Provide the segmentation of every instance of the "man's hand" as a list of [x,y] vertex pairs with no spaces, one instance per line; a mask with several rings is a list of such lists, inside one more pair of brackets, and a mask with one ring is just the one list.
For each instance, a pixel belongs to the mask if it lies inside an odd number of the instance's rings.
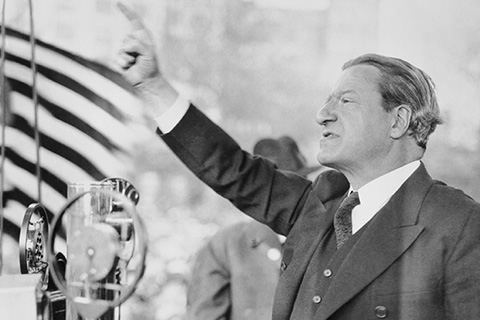
[[160,115],[174,103],[178,95],[176,91],[163,77],[160,71],[156,55],[153,39],[138,15],[122,3],[118,3],[119,10],[124,14],[131,24],[131,32],[124,38],[122,46],[117,56],[116,63],[119,70],[127,81],[133,85],[139,92],[154,116]]
[[124,14],[131,24],[132,28],[131,33],[127,35],[123,41],[122,47],[118,55],[117,62],[118,66],[123,70],[124,77],[133,85],[137,87],[142,85],[144,81],[154,78],[160,74],[155,52],[154,44],[151,36],[136,13],[132,11],[122,3],[118,3],[119,10]]

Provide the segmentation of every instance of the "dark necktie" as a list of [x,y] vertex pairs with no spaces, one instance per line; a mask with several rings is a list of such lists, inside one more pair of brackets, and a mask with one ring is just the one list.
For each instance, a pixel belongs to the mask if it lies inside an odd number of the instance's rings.
[[358,192],[354,192],[347,196],[343,201],[335,214],[334,219],[334,227],[336,235],[337,245],[338,250],[349,238],[352,234],[352,221],[351,214],[354,207],[361,203],[360,202]]

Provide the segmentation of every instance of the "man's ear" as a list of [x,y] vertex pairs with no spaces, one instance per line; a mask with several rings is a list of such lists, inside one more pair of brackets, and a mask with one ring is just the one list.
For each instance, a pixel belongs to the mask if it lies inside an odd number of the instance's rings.
[[390,112],[393,112],[393,120],[391,130],[391,137],[394,139],[398,139],[407,134],[410,125],[412,113],[411,107],[408,105],[399,105]]

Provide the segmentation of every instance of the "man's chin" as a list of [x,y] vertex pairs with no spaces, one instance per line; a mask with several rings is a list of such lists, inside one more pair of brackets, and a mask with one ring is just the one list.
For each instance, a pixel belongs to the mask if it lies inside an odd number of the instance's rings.
[[317,160],[319,163],[320,164],[324,166],[331,167],[333,163],[332,159],[328,158],[324,156],[317,156]]
[[337,162],[338,162],[336,158],[332,156],[328,155],[321,151],[317,154],[317,161],[323,166],[328,167],[333,169],[337,169]]

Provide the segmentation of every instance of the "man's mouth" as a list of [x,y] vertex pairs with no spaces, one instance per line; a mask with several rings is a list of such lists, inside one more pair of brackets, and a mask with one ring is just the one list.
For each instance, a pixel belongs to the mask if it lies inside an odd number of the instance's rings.
[[329,138],[333,136],[333,135],[332,133],[328,131],[324,131],[322,134],[322,137],[325,138]]

